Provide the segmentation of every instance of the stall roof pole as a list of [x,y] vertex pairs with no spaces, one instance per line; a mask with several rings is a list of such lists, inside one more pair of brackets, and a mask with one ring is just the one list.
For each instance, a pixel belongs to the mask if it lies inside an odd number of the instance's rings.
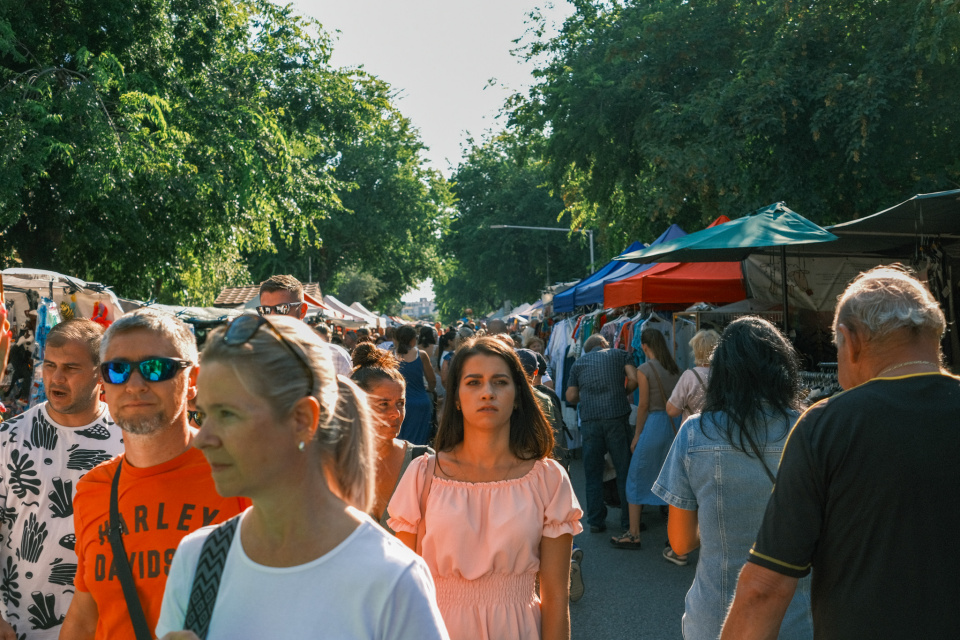
[[783,328],[784,334],[789,340],[789,325],[788,302],[787,276],[786,265],[786,246],[782,245],[780,247],[781,267],[783,310]]

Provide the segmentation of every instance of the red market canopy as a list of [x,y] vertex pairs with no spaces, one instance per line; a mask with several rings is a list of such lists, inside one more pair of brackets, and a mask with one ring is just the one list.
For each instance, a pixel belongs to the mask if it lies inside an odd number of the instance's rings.
[[719,262],[715,263],[661,263],[647,271],[621,281],[607,284],[604,289],[604,306],[610,308],[638,303],[675,304],[691,304],[697,302],[708,302],[717,304],[735,302],[746,298],[740,262]]
[[[727,303],[743,300],[746,296],[740,262],[703,262],[693,263],[663,262],[633,276],[604,285],[604,304],[607,309],[641,302],[664,304],[691,304],[696,302]],[[720,216],[709,225],[708,229],[730,222],[728,217]]]

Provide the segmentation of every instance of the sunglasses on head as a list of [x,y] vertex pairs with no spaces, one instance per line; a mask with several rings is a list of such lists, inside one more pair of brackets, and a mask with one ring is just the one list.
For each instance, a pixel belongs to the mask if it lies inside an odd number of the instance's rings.
[[[224,343],[231,346],[241,345],[249,342],[262,326],[267,325],[281,342],[294,356],[306,371],[309,378],[310,395],[316,397],[318,392],[317,383],[309,358],[300,346],[286,339],[277,327],[272,324],[267,316],[256,316],[247,314],[237,317],[229,323],[223,336]],[[275,305],[279,307],[286,305]]]
[[137,362],[117,361],[108,361],[101,364],[100,369],[103,381],[110,384],[125,384],[130,378],[136,368],[144,380],[148,382],[160,382],[172,379],[180,370],[192,366],[192,362],[176,358],[154,357]]
[[280,315],[289,315],[291,311],[299,307],[302,303],[298,302],[296,303],[285,303],[269,306],[257,306],[256,309],[259,315],[264,316],[273,314]]

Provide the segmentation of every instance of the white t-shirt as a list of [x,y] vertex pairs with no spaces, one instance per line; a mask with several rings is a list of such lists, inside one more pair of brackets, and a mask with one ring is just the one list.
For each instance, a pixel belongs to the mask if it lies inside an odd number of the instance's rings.
[[106,405],[102,403],[100,413],[94,421],[81,427],[64,427],[52,421],[45,401],[0,425],[0,590],[6,610],[5,619],[17,630],[17,636],[35,640],[56,639],[74,592],[73,581],[77,566],[73,506],[78,481],[89,470],[123,452],[122,431],[112,422]]
[[[668,401],[682,411],[682,419],[685,420],[694,414],[700,413],[705,401],[705,386],[708,382],[711,369],[707,367],[698,366],[693,369],[685,371],[680,377]],[[703,384],[697,378],[694,371],[698,374]]]
[[352,372],[352,361],[349,352],[341,346],[331,343],[327,343],[335,370],[338,375],[342,375],[349,378]]
[[[296,567],[280,568],[263,566],[252,561],[243,550],[238,526],[227,557],[207,640],[235,640],[245,638],[322,638],[431,640],[449,638],[437,606],[434,582],[424,561],[359,511],[352,512],[364,520],[340,545],[316,560]],[[205,527],[190,534],[181,541],[171,565],[156,633],[158,637],[183,628],[194,575],[203,543],[214,527]]]

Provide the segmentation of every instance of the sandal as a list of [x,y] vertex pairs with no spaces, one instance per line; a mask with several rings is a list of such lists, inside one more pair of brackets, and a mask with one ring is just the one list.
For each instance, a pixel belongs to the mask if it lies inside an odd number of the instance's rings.
[[675,553],[670,546],[664,548],[662,554],[664,559],[678,566],[686,566],[688,563],[688,556],[684,555],[682,556]]
[[639,535],[635,536],[627,532],[626,532],[618,537],[612,537],[610,540],[611,545],[615,548],[637,550],[641,549],[641,539]]

